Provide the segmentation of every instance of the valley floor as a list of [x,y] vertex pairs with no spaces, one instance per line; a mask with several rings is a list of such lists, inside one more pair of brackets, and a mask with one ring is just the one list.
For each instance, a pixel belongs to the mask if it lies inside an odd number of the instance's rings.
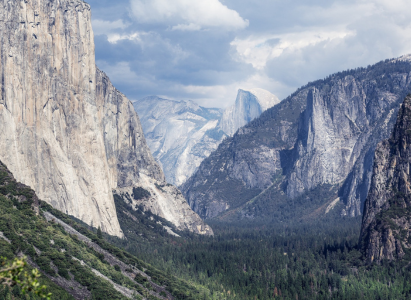
[[[204,299],[370,299],[411,299],[411,273],[409,264],[404,261],[399,263],[385,262],[381,265],[366,265],[358,248],[358,239],[362,219],[341,219],[338,223],[330,219],[316,222],[295,224],[291,226],[274,224],[257,226],[249,224],[233,225],[218,223],[211,224],[215,232],[215,237],[195,237],[190,235],[180,238],[176,237],[170,238],[147,234],[133,240],[129,231],[128,241],[112,240],[116,244],[162,270],[208,289],[209,293],[203,295]],[[411,253],[406,253],[410,259]]]

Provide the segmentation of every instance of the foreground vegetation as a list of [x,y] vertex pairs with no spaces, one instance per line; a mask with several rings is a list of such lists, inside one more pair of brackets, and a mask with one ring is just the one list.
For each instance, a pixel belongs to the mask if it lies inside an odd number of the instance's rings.
[[[115,197],[119,220],[127,239],[110,237],[58,211],[38,200],[30,189],[11,180],[9,175],[0,164],[0,232],[5,235],[0,238],[0,256],[10,261],[18,255],[25,255],[32,268],[39,268],[43,274],[37,283],[48,287],[44,294],[26,294],[20,285],[0,287],[0,299],[38,299],[51,292],[51,299],[128,299],[114,287],[113,283],[136,292],[131,298],[164,299],[262,299],[411,299],[411,253],[407,252],[404,260],[400,262],[385,262],[381,265],[366,265],[358,248],[360,219],[344,219],[331,215],[318,221],[303,222],[287,225],[279,223],[251,224],[244,222],[237,224],[212,223],[215,237],[196,236],[187,232],[180,232],[165,220],[137,207],[132,208],[119,196]],[[47,221],[42,215],[49,212],[82,234],[74,234],[55,220]],[[168,234],[165,225],[172,229],[178,236]],[[96,271],[106,277],[96,276]],[[86,236],[91,242],[84,242]],[[143,270],[137,274],[134,269]],[[127,274],[133,274],[133,281]]]
[[[137,258],[105,241],[102,237],[101,231],[92,233],[85,225],[54,209],[49,205],[38,200],[35,194],[30,188],[16,182],[5,166],[0,163],[0,240],[0,257],[12,262],[16,256],[26,256],[30,266],[28,271],[35,277],[15,273],[11,274],[13,282],[7,285],[0,285],[0,300],[7,299],[40,299],[51,293],[51,299],[67,300],[78,299],[108,299],[112,300],[135,299],[202,299],[205,292],[170,274],[166,274]],[[48,287],[44,292],[42,288],[40,293],[24,293],[28,288],[39,287],[44,285]],[[36,268],[40,270],[42,274],[40,278],[31,271]],[[53,214],[53,218],[48,221],[44,216],[45,212]],[[3,275],[6,280],[9,275],[6,271]],[[13,284],[26,279],[22,284]],[[60,223],[60,219],[67,224]]]

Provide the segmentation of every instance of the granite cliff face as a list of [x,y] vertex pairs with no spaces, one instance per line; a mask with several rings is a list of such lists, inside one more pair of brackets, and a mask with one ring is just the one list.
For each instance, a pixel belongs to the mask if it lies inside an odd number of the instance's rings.
[[370,190],[365,205],[360,241],[366,256],[368,262],[380,262],[384,259],[392,260],[403,258],[405,254],[403,250],[411,248],[411,238],[410,234],[411,220],[411,190],[410,186],[411,180],[410,172],[411,150],[411,94],[406,98],[399,112],[397,121],[393,132],[390,138],[379,143],[375,153],[373,172]]
[[195,170],[204,158],[217,148],[218,145],[226,135],[216,128],[218,121],[222,114],[221,110],[217,109],[203,108],[191,101],[179,101],[163,99],[156,97],[147,97],[133,103],[135,109],[141,118],[143,129],[149,146],[154,156],[161,165],[164,171],[167,182],[178,185],[182,184]]
[[267,91],[260,89],[253,89],[248,91],[239,90],[235,103],[225,110],[201,107],[191,101],[179,101],[163,99],[156,97],[148,97],[134,102],[135,109],[140,116],[144,132],[149,146],[158,162],[162,165],[167,182],[180,186],[193,174],[204,159],[210,155],[227,136],[232,136],[238,129],[257,117],[264,111],[278,103],[278,98]]
[[[1,1],[0,6],[0,110],[1,138],[0,158],[9,168],[17,180],[33,188],[39,197],[65,213],[72,215],[113,235],[123,236],[117,219],[112,190],[140,184],[143,176],[147,176],[152,182],[164,183],[164,175],[152,157],[146,144],[139,120],[129,100],[112,86],[107,76],[96,68],[94,52],[94,38],[91,26],[91,14],[89,5],[80,0],[33,0],[29,1]],[[166,202],[174,196],[166,194],[160,201],[164,208],[162,213],[175,204]],[[187,220],[187,224],[180,224],[181,228],[198,231],[188,225],[193,220]],[[190,208],[182,203],[181,210]],[[193,215],[196,221],[200,220],[197,215]]]
[[[308,84],[277,105],[265,112],[257,119],[240,129],[232,138],[227,140],[201,164],[198,170],[182,187],[182,191],[191,205],[202,217],[211,218],[216,217],[225,218],[240,217],[255,218],[259,216],[281,220],[281,211],[288,210],[296,212],[300,207],[307,206],[298,218],[302,218],[304,214],[318,216],[336,207],[342,215],[356,216],[361,214],[361,208],[367,196],[371,177],[374,150],[379,141],[388,137],[394,125],[397,111],[402,100],[411,88],[411,64],[407,56],[397,60],[387,60],[370,67],[334,74],[323,80]],[[327,191],[325,197],[320,190]]]
[[261,115],[261,113],[279,103],[281,101],[276,96],[262,89],[254,88],[256,89],[245,90],[239,89],[236,100],[234,104],[226,109],[219,121],[218,126],[223,132],[229,136],[233,136],[237,130]]
[[[350,173],[354,170],[353,178],[340,193],[346,200],[346,207],[343,213],[352,216],[361,215],[361,208],[367,194],[371,172],[371,164],[373,153],[377,143],[389,135],[395,120],[395,113],[398,108],[399,100],[398,93],[386,91],[373,80],[359,80],[353,76],[347,76],[343,78],[332,80],[329,84],[320,88],[316,87],[311,88],[307,96],[307,107],[300,119],[298,137],[293,152],[294,163],[291,171],[288,175],[287,194],[291,199],[322,184],[339,185],[345,182]],[[398,83],[398,92],[404,88],[408,89],[410,84],[408,74],[392,74],[392,80]],[[361,171],[355,174],[355,167]],[[366,186],[362,190],[361,186]]]

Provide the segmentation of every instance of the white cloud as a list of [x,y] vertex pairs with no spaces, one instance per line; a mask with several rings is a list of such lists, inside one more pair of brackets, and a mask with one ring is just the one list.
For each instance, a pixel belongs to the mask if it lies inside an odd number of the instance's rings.
[[124,40],[131,40],[139,42],[141,42],[141,34],[137,32],[129,34],[127,34],[111,33],[107,34],[107,39],[111,44],[115,44],[119,41]]
[[279,35],[270,35],[258,37],[252,36],[245,39],[236,38],[230,45],[235,48],[237,59],[252,64],[254,68],[260,70],[264,68],[269,60],[279,57],[286,51],[294,51],[299,50],[308,46],[312,46],[324,41],[330,41],[334,39],[340,39],[350,35],[354,35],[355,32],[346,30],[336,31],[330,31],[322,29],[307,31],[283,34]]
[[109,34],[110,33],[118,29],[125,29],[131,25],[129,24],[124,23],[124,21],[120,19],[115,21],[108,21],[97,19],[93,19],[92,22],[93,30],[95,35]]
[[231,105],[235,102],[238,90],[243,89],[261,88],[271,92],[271,93],[275,94],[279,92],[287,93],[291,90],[282,84],[270,78],[264,73],[259,72],[254,74],[253,74],[244,80],[227,85],[200,86],[194,85],[179,85],[175,87],[178,90],[182,91],[187,94],[187,99],[194,99],[200,105],[207,107],[214,107],[225,108]]
[[124,34],[125,33],[119,33],[119,31],[122,32],[130,26],[131,24],[126,23],[121,19],[114,21],[107,21],[98,19],[92,20],[93,30],[95,35],[106,35],[109,42],[115,45],[119,41],[124,40],[128,40],[141,41],[141,33],[136,32]]
[[169,25],[175,30],[198,30],[202,28],[209,28],[213,27],[221,29],[230,30],[245,29],[249,24],[248,20],[244,20],[235,10],[230,9],[218,0],[165,0],[130,0],[132,12],[138,22],[143,23],[163,23]]
[[[96,35],[106,35],[111,46],[97,52],[106,54],[101,57],[109,63],[103,68],[108,70],[114,82],[134,99],[149,95],[160,94],[168,98],[196,100],[200,105],[225,107],[234,101],[238,88],[262,87],[283,99],[300,86],[338,71],[369,65],[384,59],[411,53],[411,0],[287,0],[279,1],[256,0],[252,1],[234,0],[119,0],[116,5],[118,14],[104,13],[92,21]],[[89,0],[98,5],[105,6],[101,0]],[[124,49],[123,40],[131,40]],[[106,45],[100,37],[99,44]]]
[[189,31],[196,31],[201,30],[201,26],[197,24],[191,23],[189,24],[180,24],[172,27],[172,30]]

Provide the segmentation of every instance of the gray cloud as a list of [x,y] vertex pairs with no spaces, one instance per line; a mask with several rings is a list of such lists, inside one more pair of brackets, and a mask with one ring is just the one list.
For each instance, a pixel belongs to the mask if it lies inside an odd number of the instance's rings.
[[192,99],[205,106],[226,106],[233,102],[238,88],[262,87],[283,98],[300,86],[338,71],[368,65],[384,59],[398,56],[411,52],[411,6],[408,0],[361,0],[334,1],[316,0],[312,1],[298,0],[273,1],[259,0],[225,0],[199,1],[177,0],[174,7],[164,5],[171,2],[164,0],[123,0],[117,1],[91,0],[95,34],[97,63],[111,78],[115,85],[133,100],[149,95],[159,95],[171,98]]

